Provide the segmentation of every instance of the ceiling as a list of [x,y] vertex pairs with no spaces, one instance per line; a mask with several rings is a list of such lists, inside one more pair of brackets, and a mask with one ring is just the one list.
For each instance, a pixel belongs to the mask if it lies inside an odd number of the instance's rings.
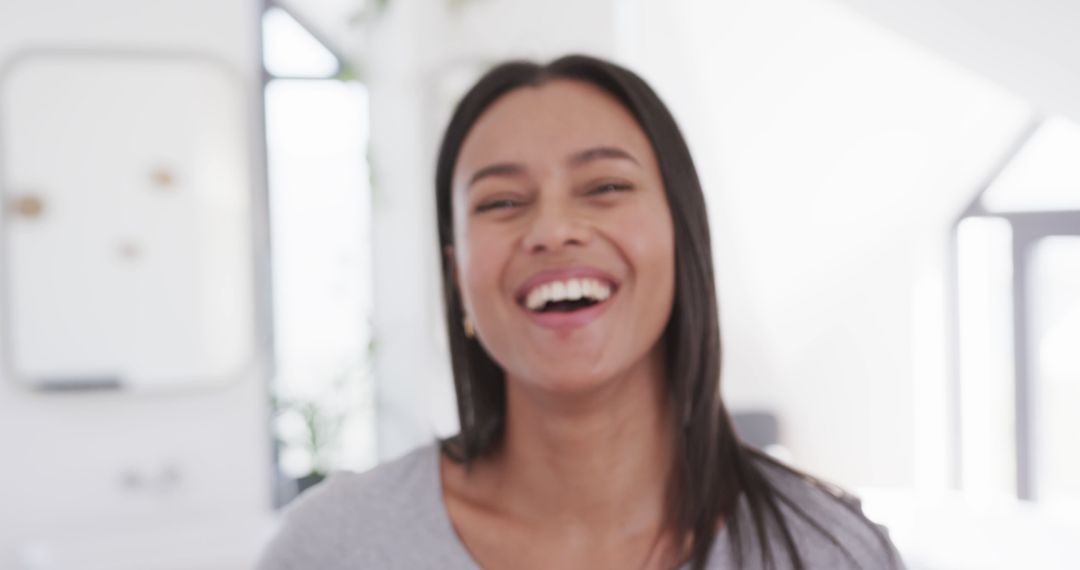
[[[1043,114],[1068,116],[1075,121],[1080,120],[1080,0],[890,0],[828,0],[842,5],[956,63],[996,83],[1029,101]],[[337,52],[344,55],[362,53],[363,27],[356,24],[355,15],[378,4],[381,0],[274,0],[295,14]]]
[[1006,88],[1031,102],[1044,115],[1064,115],[1080,123],[1080,2],[1074,0],[930,0],[833,0]]

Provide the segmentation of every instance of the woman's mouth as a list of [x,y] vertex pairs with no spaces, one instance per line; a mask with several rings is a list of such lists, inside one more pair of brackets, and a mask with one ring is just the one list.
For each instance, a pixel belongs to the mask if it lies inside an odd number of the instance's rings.
[[533,322],[546,328],[569,329],[584,326],[602,314],[610,304],[610,300],[618,290],[618,286],[613,279],[601,272],[585,268],[546,272],[529,279],[518,298],[519,303]]
[[556,312],[570,312],[589,307],[605,301],[611,296],[612,287],[599,279],[591,278],[572,278],[564,281],[554,281],[542,284],[534,288],[526,295],[525,306],[530,311],[539,313]]

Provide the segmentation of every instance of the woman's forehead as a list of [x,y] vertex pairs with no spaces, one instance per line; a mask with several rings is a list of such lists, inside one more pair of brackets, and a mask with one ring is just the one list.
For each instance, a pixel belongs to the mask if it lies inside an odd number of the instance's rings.
[[599,88],[583,81],[559,79],[538,86],[519,88],[503,96],[482,113],[465,138],[458,157],[455,178],[493,162],[546,163],[563,160],[572,153],[588,148],[603,146],[620,147],[643,161],[650,161],[651,145],[633,116],[616,98]]

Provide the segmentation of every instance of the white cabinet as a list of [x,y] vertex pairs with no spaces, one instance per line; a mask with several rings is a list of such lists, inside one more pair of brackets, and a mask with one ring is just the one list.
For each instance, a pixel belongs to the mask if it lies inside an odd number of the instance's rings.
[[30,386],[50,388],[109,386],[140,389],[217,383],[231,380],[254,363],[256,342],[255,271],[251,208],[252,180],[247,107],[243,82],[214,60],[192,57],[102,53],[39,52],[18,57],[0,76],[0,183],[4,213],[0,234],[3,240],[3,359],[7,375]]

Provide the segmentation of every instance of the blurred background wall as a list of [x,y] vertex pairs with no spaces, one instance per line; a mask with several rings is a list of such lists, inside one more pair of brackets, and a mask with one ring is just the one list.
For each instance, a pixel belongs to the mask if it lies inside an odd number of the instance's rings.
[[[139,209],[92,183],[82,190],[119,200],[92,219],[127,229],[101,238],[124,260],[154,245],[210,227],[207,249],[177,249],[168,259],[185,259],[209,293],[194,299],[175,287],[177,264],[140,266],[192,316],[160,338],[166,363],[194,354],[212,364],[171,376],[124,356],[158,349],[150,338],[103,343],[130,372],[127,384],[90,390],[77,372],[79,340],[50,346],[50,329],[39,326],[34,346],[4,340],[6,377],[0,378],[0,567],[75,568],[89,556],[115,556],[112,567],[167,567],[154,554],[122,553],[134,530],[160,550],[204,553],[175,567],[240,568],[273,525],[272,510],[295,494],[298,482],[336,468],[365,469],[457,428],[442,318],[432,185],[438,138],[456,98],[491,64],[514,56],[544,60],[575,51],[611,58],[641,73],[669,104],[688,138],[707,194],[720,292],[725,398],[737,413],[766,412],[777,420],[779,451],[800,468],[865,494],[921,568],[1015,568],[1026,552],[1043,552],[1042,567],[1064,567],[1064,545],[1077,535],[1072,506],[1080,502],[1080,458],[1068,444],[1080,370],[1071,347],[1080,341],[1076,241],[1040,242],[1012,257],[1010,245],[1030,227],[1077,234],[1080,205],[1080,39],[1080,8],[1062,2],[813,0],[551,0],[312,0],[185,2],[6,0],[0,5],[0,62],[9,71],[0,87],[0,173],[4,194],[6,323],[46,322],[65,331],[71,319],[45,309],[20,313],[20,298],[49,306],[50,266],[15,246],[38,243],[24,225],[35,210],[24,183],[50,169],[14,168],[11,158],[65,168],[46,143],[22,146],[19,132],[63,133],[62,125],[35,132],[25,109],[53,117],[64,98],[30,95],[33,84],[108,98],[76,81],[11,82],[14,61],[36,51],[198,54],[230,76],[161,74],[159,86],[186,76],[207,83],[163,103],[219,120],[166,123],[156,141],[195,140],[151,156],[96,126],[81,144],[123,147],[115,173],[134,161],[151,186],[163,184],[160,156],[174,156],[175,171],[226,172],[227,188],[206,173],[185,212],[148,226],[124,220],[156,220],[152,204]],[[1033,275],[1028,298],[1012,290],[1013,262],[1030,258]],[[116,300],[117,312],[158,316],[156,303]],[[978,545],[1018,537],[1013,549],[980,558]],[[207,161],[197,150],[216,142],[229,161]],[[1016,329],[1015,312],[1037,321],[1030,334]],[[209,537],[231,537],[218,548],[191,548]],[[108,312],[85,321],[108,330]],[[57,377],[51,356],[73,368]],[[978,223],[1003,220],[1006,233]]]
[[[114,216],[91,206],[114,199],[121,185],[153,187],[156,168],[175,168],[180,186],[209,182],[207,187],[239,195],[234,204],[246,204],[258,180],[260,138],[258,36],[261,8],[257,2],[7,1],[0,3],[0,58],[4,72],[4,180],[5,284],[4,369],[0,384],[0,567],[19,568],[14,551],[34,539],[54,539],[71,544],[101,536],[98,546],[136,552],[153,544],[132,545],[133,532],[192,520],[201,525],[250,518],[271,509],[270,442],[267,436],[267,368],[250,342],[240,341],[237,350],[245,353],[245,365],[214,385],[158,390],[34,390],[14,368],[87,366],[89,375],[112,364],[83,353],[88,345],[108,352],[120,338],[64,337],[62,315],[39,335],[29,303],[49,303],[45,291],[62,279],[77,279],[90,289],[112,280],[111,268],[143,252],[147,271],[136,275],[135,280],[154,275],[156,254],[172,251],[171,235],[155,234],[155,226],[170,231],[181,226],[154,205],[134,204]],[[101,238],[103,261],[85,259],[80,268],[101,269],[102,275],[51,273],[59,259],[27,260],[23,245],[32,253],[37,235],[27,235],[34,220],[18,216],[17,200],[29,193],[45,195],[41,223],[72,221],[65,229],[78,233],[78,218],[109,219],[109,226],[90,234]],[[132,117],[153,121],[152,113],[212,112],[217,121],[199,132],[161,133],[146,141],[124,139],[154,131],[122,120]],[[240,302],[255,304],[250,271],[225,269],[214,276],[208,272],[185,284],[238,291]],[[221,99],[199,103],[200,89],[180,89],[178,97],[151,102],[122,94],[159,94],[150,83],[184,87],[176,78],[204,81]],[[26,185],[55,179],[49,172],[94,174],[66,200],[53,188]],[[223,213],[234,227],[249,228],[250,211],[235,217],[226,205],[205,210],[210,216]],[[179,143],[182,138],[233,162],[223,168]],[[232,183],[225,187],[194,177],[201,169],[212,170]],[[175,328],[160,334],[160,342],[182,344],[192,338]],[[133,311],[153,312],[156,302],[128,296]],[[110,105],[98,86],[112,80],[119,100]],[[185,251],[171,261],[181,268],[168,274],[171,279],[189,269]],[[14,331],[35,337],[35,347],[16,342]],[[147,74],[144,78],[118,70],[127,63]],[[131,324],[123,314],[93,322]],[[213,199],[202,196],[178,206],[183,209]],[[204,321],[194,336],[214,337]],[[184,326],[182,317],[163,322],[162,327]],[[19,122],[30,115],[42,120],[39,126]],[[20,283],[24,269],[40,280]],[[239,259],[247,267],[254,262],[250,250]],[[50,86],[48,92],[27,93],[35,85]],[[158,126],[183,126],[166,116]],[[67,267],[81,266],[74,256],[63,259]],[[81,55],[60,55],[50,59],[50,49]],[[204,372],[181,367],[193,379]],[[107,306],[119,300],[105,296],[98,301]],[[55,553],[39,553],[42,565]],[[74,132],[87,125],[95,125],[93,132]],[[105,180],[118,186],[102,187],[94,183]],[[12,319],[24,308],[28,319]],[[44,148],[57,154],[33,156]],[[80,149],[65,145],[65,141],[78,141]],[[47,122],[63,115],[63,125]],[[209,133],[215,140],[194,140]],[[229,560],[227,547],[217,553]],[[143,222],[131,219],[146,212]]]

